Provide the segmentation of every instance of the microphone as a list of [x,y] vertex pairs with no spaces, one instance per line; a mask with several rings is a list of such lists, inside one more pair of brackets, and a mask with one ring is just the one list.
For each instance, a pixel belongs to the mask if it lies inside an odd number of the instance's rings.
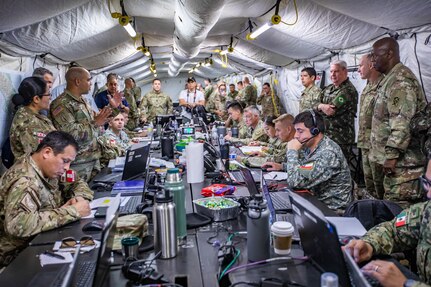
[[318,135],[312,135],[312,136],[305,140],[300,142],[301,144],[302,145],[308,142],[312,139],[316,137]]

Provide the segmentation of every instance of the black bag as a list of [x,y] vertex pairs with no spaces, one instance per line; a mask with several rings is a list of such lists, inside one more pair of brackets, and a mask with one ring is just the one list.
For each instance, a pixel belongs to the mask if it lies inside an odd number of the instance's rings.
[[4,166],[8,169],[13,165],[15,158],[12,152],[10,142],[10,137],[7,137],[2,147],[1,152],[2,162]]
[[377,225],[383,222],[391,220],[402,211],[402,208],[396,203],[384,200],[365,199],[363,200],[358,200],[351,203],[345,210],[344,217],[355,217],[361,222],[364,227],[368,230]]

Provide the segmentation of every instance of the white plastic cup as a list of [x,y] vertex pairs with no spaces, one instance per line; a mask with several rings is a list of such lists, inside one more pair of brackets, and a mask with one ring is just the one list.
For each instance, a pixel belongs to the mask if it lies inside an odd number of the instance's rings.
[[271,232],[273,239],[274,252],[279,255],[287,255],[291,253],[292,237],[294,232],[294,228],[292,224],[288,222],[284,221],[277,221],[272,224],[271,228]]

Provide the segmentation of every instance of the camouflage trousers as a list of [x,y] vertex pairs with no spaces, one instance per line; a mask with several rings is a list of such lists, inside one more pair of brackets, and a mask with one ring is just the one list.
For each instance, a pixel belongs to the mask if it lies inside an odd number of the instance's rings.
[[73,162],[70,167],[72,169],[78,174],[80,178],[87,182],[89,182],[93,179],[96,174],[100,172],[101,169],[99,159],[91,161],[82,163],[73,164]]
[[375,162],[371,161],[369,157],[370,152],[369,149],[361,149],[362,153],[362,161],[364,177],[366,189],[371,195],[377,199],[383,199],[385,192],[383,182],[384,178],[383,167]]
[[423,199],[424,195],[422,188],[420,184],[419,178],[424,172],[424,167],[400,167],[395,169],[395,173],[390,175],[385,175],[383,183],[385,192],[384,199],[395,202],[401,206],[402,208],[406,208],[413,204],[418,202]]

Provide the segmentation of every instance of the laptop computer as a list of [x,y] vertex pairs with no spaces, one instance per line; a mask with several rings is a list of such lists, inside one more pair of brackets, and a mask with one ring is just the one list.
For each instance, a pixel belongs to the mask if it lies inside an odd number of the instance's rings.
[[139,146],[139,147],[127,150],[125,158],[125,162],[123,172],[116,172],[98,177],[94,178],[94,182],[110,183],[114,183],[121,180],[123,181],[130,180],[140,177],[146,171],[150,149],[150,144],[147,143]]
[[[291,207],[290,200],[289,196],[287,192],[269,192],[269,189],[262,175],[261,176],[262,192],[267,194],[263,194],[264,196],[268,195],[274,208],[275,212],[291,212]],[[256,182],[250,170],[246,168],[241,168],[240,171],[244,179],[246,185],[249,191],[251,196],[259,193]]]
[[301,244],[305,254],[310,257],[312,263],[322,272],[332,272],[338,275],[340,286],[347,287],[352,286],[344,258],[336,229],[330,222],[326,220],[322,212],[305,199],[293,192],[288,192],[290,197],[296,226],[299,232]]
[[62,287],[76,286],[77,287],[88,287],[93,286],[98,287],[103,286],[104,281],[109,271],[110,264],[111,253],[116,232],[116,227],[120,202],[120,198],[116,197],[108,209],[104,226],[102,233],[96,261],[89,259],[82,259],[79,253],[79,248],[77,248],[78,252],[75,252],[72,263],[63,265],[60,271],[56,265],[48,265],[40,272],[36,274],[30,282],[28,286],[39,286]]

